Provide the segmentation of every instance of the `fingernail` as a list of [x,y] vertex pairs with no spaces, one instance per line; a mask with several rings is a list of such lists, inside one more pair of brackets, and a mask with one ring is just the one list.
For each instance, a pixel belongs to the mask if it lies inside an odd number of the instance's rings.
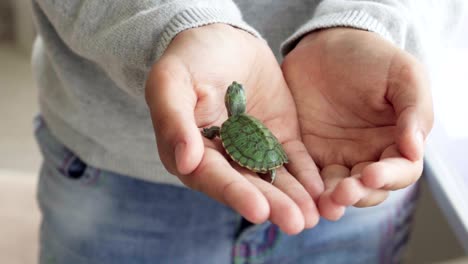
[[185,144],[185,143],[180,142],[182,143],[178,143],[175,148],[175,158],[177,169],[180,173],[183,173],[181,169],[184,152]]

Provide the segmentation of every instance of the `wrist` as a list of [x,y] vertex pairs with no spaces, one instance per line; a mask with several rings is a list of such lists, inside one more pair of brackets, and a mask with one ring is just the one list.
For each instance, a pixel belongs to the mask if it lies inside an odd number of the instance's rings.
[[357,32],[367,32],[371,34],[373,33],[362,29],[361,29],[346,27],[334,27],[332,28],[325,28],[313,31],[309,33],[304,35],[298,42],[298,43],[295,48],[296,48],[309,44],[309,43],[325,36],[327,37],[325,38],[331,38],[329,37],[337,38],[345,36],[348,34],[351,34]]

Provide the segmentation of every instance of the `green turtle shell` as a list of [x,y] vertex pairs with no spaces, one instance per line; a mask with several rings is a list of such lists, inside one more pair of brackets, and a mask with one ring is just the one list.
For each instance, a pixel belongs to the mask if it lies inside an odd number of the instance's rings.
[[272,169],[277,168],[288,162],[287,156],[277,138],[257,119],[246,114],[238,114],[230,117],[223,123],[220,132],[220,136],[223,146],[230,157],[240,165],[256,172],[265,173]]

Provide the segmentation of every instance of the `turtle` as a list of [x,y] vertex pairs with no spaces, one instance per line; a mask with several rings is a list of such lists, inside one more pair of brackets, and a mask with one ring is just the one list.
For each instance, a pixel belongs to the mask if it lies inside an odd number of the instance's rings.
[[233,160],[241,166],[259,174],[270,174],[271,183],[272,185],[276,177],[276,169],[288,163],[288,158],[282,146],[272,132],[258,119],[246,113],[246,96],[243,86],[235,80],[227,89],[225,96],[225,104],[228,114],[228,119],[222,123],[221,127],[215,126],[205,128],[201,131],[203,136],[209,139],[213,139],[218,136],[221,140],[223,148],[230,157]]

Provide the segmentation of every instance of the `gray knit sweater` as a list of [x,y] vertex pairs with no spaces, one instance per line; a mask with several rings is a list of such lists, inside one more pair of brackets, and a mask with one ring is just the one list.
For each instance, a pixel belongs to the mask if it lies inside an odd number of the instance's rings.
[[371,1],[331,0],[316,1],[312,0],[149,0],[127,1],[97,0],[33,0],[33,10],[39,36],[34,46],[33,67],[39,89],[41,113],[54,135],[64,144],[90,165],[149,181],[181,185],[177,178],[168,174],[159,159],[150,117],[144,98],[145,81],[150,67],[161,56],[172,39],[182,30],[214,23],[226,23],[266,39],[278,58],[290,51],[303,35],[314,30],[327,27],[344,26],[373,31],[402,48],[425,60],[434,43],[443,38],[461,9],[461,1],[423,0],[416,1],[378,0]]

